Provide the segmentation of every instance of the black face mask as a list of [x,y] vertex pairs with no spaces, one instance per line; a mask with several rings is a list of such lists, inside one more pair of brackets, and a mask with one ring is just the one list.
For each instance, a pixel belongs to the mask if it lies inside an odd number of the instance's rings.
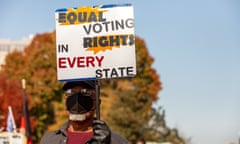
[[75,114],[82,114],[88,112],[92,109],[93,105],[93,99],[89,96],[85,96],[85,95],[81,93],[78,93],[71,95],[67,97],[66,104],[67,109],[70,113]]

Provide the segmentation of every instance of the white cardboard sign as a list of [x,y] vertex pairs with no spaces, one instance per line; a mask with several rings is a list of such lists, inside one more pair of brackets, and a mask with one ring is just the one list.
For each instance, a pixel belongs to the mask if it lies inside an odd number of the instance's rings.
[[90,79],[119,78],[128,77],[132,77],[136,75],[135,39],[134,32],[134,21],[133,6],[129,4],[125,4],[121,5],[106,5],[95,7],[90,6],[84,7],[61,9],[56,10],[55,14],[56,26],[56,42],[57,64],[58,81],[68,81]]
[[0,132],[0,144],[27,144],[27,140],[26,136],[21,133],[4,132],[3,132]]

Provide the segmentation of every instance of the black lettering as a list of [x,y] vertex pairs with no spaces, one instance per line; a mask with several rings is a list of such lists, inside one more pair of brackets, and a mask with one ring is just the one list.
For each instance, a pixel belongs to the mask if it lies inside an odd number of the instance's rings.
[[105,78],[108,78],[108,73],[110,69],[109,68],[107,69],[103,69],[103,70],[105,73]]
[[135,68],[131,66],[129,67],[124,67],[110,68],[98,69],[94,72],[96,72],[96,77],[99,78],[111,78],[126,77],[133,77],[134,75],[134,69],[132,68]]
[[119,67],[118,69],[120,70],[121,77],[125,76],[124,75],[124,72],[123,71],[127,68],[123,67]]
[[130,45],[130,46],[134,44],[135,43],[135,39],[134,35],[129,35],[129,41],[128,45]]
[[58,44],[58,52],[68,52],[68,44]]
[[66,21],[66,13],[59,13],[58,22],[61,23],[65,23]]
[[95,13],[93,12],[91,12],[89,18],[88,17],[88,22],[97,22],[97,17]]
[[104,47],[111,46],[109,47],[124,45],[122,46],[127,46],[127,45],[131,46],[134,45],[135,41],[135,36],[132,34],[128,35],[114,35],[104,36],[88,37],[84,37],[83,40],[83,47],[86,48],[92,47],[96,47],[96,48],[100,46],[100,47]]
[[112,31],[116,30],[115,29],[114,26],[114,22],[112,20],[111,23]]
[[99,21],[102,22],[107,20],[104,18],[103,17],[103,12],[99,12]]
[[121,40],[121,44],[123,45],[127,45],[127,41],[128,35],[122,35],[120,36]]
[[[127,19],[125,22],[123,19],[119,21],[115,20],[116,21],[108,21],[100,23],[90,24],[88,26],[84,25],[83,27],[86,33],[89,34],[90,34],[91,30],[95,33],[99,33],[103,31],[108,32],[110,30],[114,31],[127,28],[132,28],[134,27],[133,20],[134,19]],[[75,17],[74,14],[70,19],[72,24],[73,23],[75,22]]]
[[86,33],[89,34],[90,34],[91,27],[92,25],[91,24],[87,26],[89,27],[87,29],[85,24],[84,26],[83,24],[83,27]]
[[113,68],[111,72],[111,73],[110,77],[113,78],[114,77],[118,77],[118,74],[115,68]]
[[90,37],[85,37],[84,36],[83,41],[84,48],[87,48],[92,47],[92,38]]
[[119,40],[119,36],[110,36],[109,38],[110,44],[108,45],[113,46],[119,46],[120,44]]
[[126,20],[125,23],[126,27],[129,28],[133,28],[134,26],[134,20],[130,18]]
[[116,20],[115,22],[116,26],[116,30],[120,29],[118,28],[121,27],[119,28],[124,29],[124,21],[122,19],[120,22]]
[[99,44],[101,47],[105,47],[108,46],[108,41],[106,36],[103,36],[99,38]]
[[93,31],[96,33],[98,33],[102,31],[102,28],[101,24],[97,23],[93,25]]
[[87,12],[82,12],[84,13],[80,12],[82,13],[78,13],[78,21],[81,22],[86,22],[87,20]]
[[105,31],[108,32],[108,24],[111,22],[104,22],[101,24],[105,25]]
[[74,12],[70,12],[67,16],[67,20],[71,23],[69,24],[74,24],[77,18],[77,16]]
[[[93,11],[89,12],[90,11],[80,12],[72,11],[68,13],[59,12],[58,15],[58,22],[60,23],[64,23],[69,22],[69,24],[76,24],[76,22],[80,23],[89,22],[106,22],[106,18],[104,18],[104,12],[99,12],[97,13]],[[99,32],[99,28],[102,29],[101,24],[99,24],[96,30],[96,32]],[[106,23],[105,25],[106,29],[108,29]],[[107,22],[107,24],[109,23],[111,22]]]
[[133,67],[127,67],[127,76],[133,76],[134,75],[133,72]]
[[102,70],[98,69],[96,71],[96,78],[102,78]]
[[93,39],[94,45],[93,43],[94,47],[98,47],[98,37],[94,37]]

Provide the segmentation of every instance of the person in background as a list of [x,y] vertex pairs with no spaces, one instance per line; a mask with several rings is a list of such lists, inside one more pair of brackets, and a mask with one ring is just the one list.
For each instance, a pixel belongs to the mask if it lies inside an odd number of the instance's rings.
[[142,138],[138,138],[140,139],[136,139],[133,143],[134,144],[146,144],[145,140]]
[[96,96],[95,81],[77,81],[73,82],[69,82],[65,83],[62,89],[65,91],[65,101],[66,109],[68,113],[68,119],[66,123],[61,126],[58,130],[44,134],[41,140],[40,144],[130,144],[127,140],[121,136],[110,130],[108,126],[104,121],[95,119],[96,102],[95,104]]

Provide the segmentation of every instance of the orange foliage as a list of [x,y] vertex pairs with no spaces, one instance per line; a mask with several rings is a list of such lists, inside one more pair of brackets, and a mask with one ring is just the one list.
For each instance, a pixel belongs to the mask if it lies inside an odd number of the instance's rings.
[[17,127],[20,123],[20,118],[22,115],[23,106],[22,97],[22,93],[21,89],[20,82],[12,80],[13,79],[8,79],[4,73],[2,72],[1,71],[0,78],[0,103],[1,101],[0,110],[0,115],[4,116],[3,119],[0,120],[0,125],[6,128],[6,125],[8,113],[8,106],[11,106]]

